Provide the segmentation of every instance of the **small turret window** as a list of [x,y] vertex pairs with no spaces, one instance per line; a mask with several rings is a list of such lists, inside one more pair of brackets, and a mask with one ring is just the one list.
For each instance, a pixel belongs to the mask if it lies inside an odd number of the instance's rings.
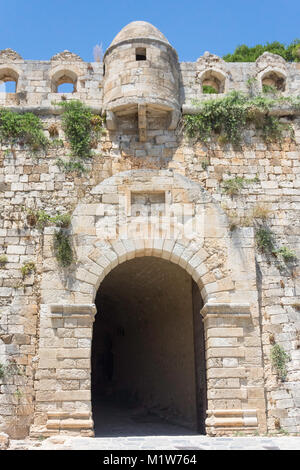
[[146,48],[136,48],[136,60],[139,61],[145,60],[147,59],[146,54]]

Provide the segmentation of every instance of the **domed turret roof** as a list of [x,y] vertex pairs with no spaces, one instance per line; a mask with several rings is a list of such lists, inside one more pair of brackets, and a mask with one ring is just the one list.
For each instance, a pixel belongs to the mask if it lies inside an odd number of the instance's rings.
[[124,41],[136,39],[152,39],[161,41],[169,44],[168,40],[166,38],[156,27],[151,24],[147,22],[141,21],[135,21],[130,23],[126,26],[120,31],[112,42],[110,47]]

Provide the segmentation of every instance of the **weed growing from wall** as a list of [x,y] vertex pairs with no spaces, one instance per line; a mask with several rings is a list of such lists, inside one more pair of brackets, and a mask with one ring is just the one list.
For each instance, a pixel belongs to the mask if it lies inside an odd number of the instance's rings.
[[241,177],[236,176],[236,177],[229,179],[224,180],[223,183],[223,192],[231,196],[239,194],[241,190],[245,187],[245,184],[259,183],[260,181],[258,177],[252,178],[254,179],[249,179]]
[[36,226],[39,230],[43,231],[45,227],[51,225],[55,225],[56,227],[67,228],[71,223],[71,217],[69,213],[63,214],[58,213],[54,216],[50,215],[43,210],[34,211],[33,209],[26,209],[27,215],[27,223],[32,227]]
[[60,231],[56,231],[54,235],[54,250],[56,258],[60,266],[67,267],[71,265],[73,261],[74,257],[69,234],[65,232],[61,229]]
[[24,375],[24,366],[21,366],[16,363],[15,359],[11,358],[7,364],[0,363],[0,379],[4,379],[7,377],[16,376],[20,376]]
[[276,371],[277,375],[280,379],[282,381],[286,380],[287,373],[287,369],[286,365],[290,358],[289,356],[279,344],[276,344],[272,346],[271,351],[271,361],[272,365]]
[[20,269],[20,270],[22,274],[23,279],[28,275],[36,271],[36,268],[34,263],[30,261],[25,263],[24,263]]
[[92,155],[92,148],[99,139],[104,131],[103,126],[104,119],[101,116],[93,114],[90,108],[83,103],[77,100],[70,101],[63,101],[57,104],[63,108],[62,121],[62,127],[70,144],[71,152],[71,160],[67,161],[60,159],[56,160],[59,168],[67,172],[75,171],[80,174],[86,171],[84,164]]
[[292,250],[285,246],[283,246],[278,249],[274,251],[274,254],[281,256],[284,260],[285,262],[289,262],[294,261],[297,259],[296,253]]
[[3,255],[0,255],[0,268],[4,266],[8,261],[8,259],[6,255],[5,254],[1,254]]
[[56,163],[60,170],[64,171],[68,173],[75,172],[79,175],[85,174],[87,170],[83,163],[79,161],[69,160],[71,161],[66,161],[60,158],[58,159],[57,159]]

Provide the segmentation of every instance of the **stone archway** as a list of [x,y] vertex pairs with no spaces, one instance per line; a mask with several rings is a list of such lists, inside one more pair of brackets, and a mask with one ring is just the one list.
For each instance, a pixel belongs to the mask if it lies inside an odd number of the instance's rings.
[[205,330],[208,403],[206,430],[208,434],[231,433],[234,429],[249,432],[259,428],[262,432],[265,428],[265,406],[254,252],[254,239],[252,229],[242,229],[231,235],[227,217],[209,194],[198,184],[168,170],[136,170],[122,173],[106,180],[94,188],[89,196],[76,207],[72,219],[73,238],[78,262],[68,274],[57,271],[51,248],[51,236],[46,234],[44,246],[47,270],[43,273],[40,321],[40,344],[36,386],[37,409],[31,435],[64,432],[92,434],[90,366],[92,327],[96,311],[95,299],[98,288],[109,272],[122,263],[137,257],[159,257],[177,264],[188,273],[199,287],[204,305],[201,311]]
[[119,265],[109,273],[101,284],[96,297],[97,313],[93,327],[91,384],[94,428],[97,436],[105,435],[168,434],[205,433],[206,395],[204,329],[199,312],[202,306],[201,296],[198,288],[188,273],[176,264],[161,258],[150,256],[134,258]]

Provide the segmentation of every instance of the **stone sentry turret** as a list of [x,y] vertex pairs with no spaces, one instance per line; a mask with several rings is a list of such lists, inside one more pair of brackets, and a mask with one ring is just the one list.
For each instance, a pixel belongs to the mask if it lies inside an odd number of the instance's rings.
[[139,141],[147,141],[147,116],[152,115],[166,115],[166,124],[169,129],[175,129],[180,115],[179,90],[179,66],[177,54],[163,34],[151,24],[141,21],[136,21],[125,26],[115,38],[107,50],[104,57],[104,93],[103,98],[106,111],[108,129],[116,130],[118,117],[127,115],[138,114]]

